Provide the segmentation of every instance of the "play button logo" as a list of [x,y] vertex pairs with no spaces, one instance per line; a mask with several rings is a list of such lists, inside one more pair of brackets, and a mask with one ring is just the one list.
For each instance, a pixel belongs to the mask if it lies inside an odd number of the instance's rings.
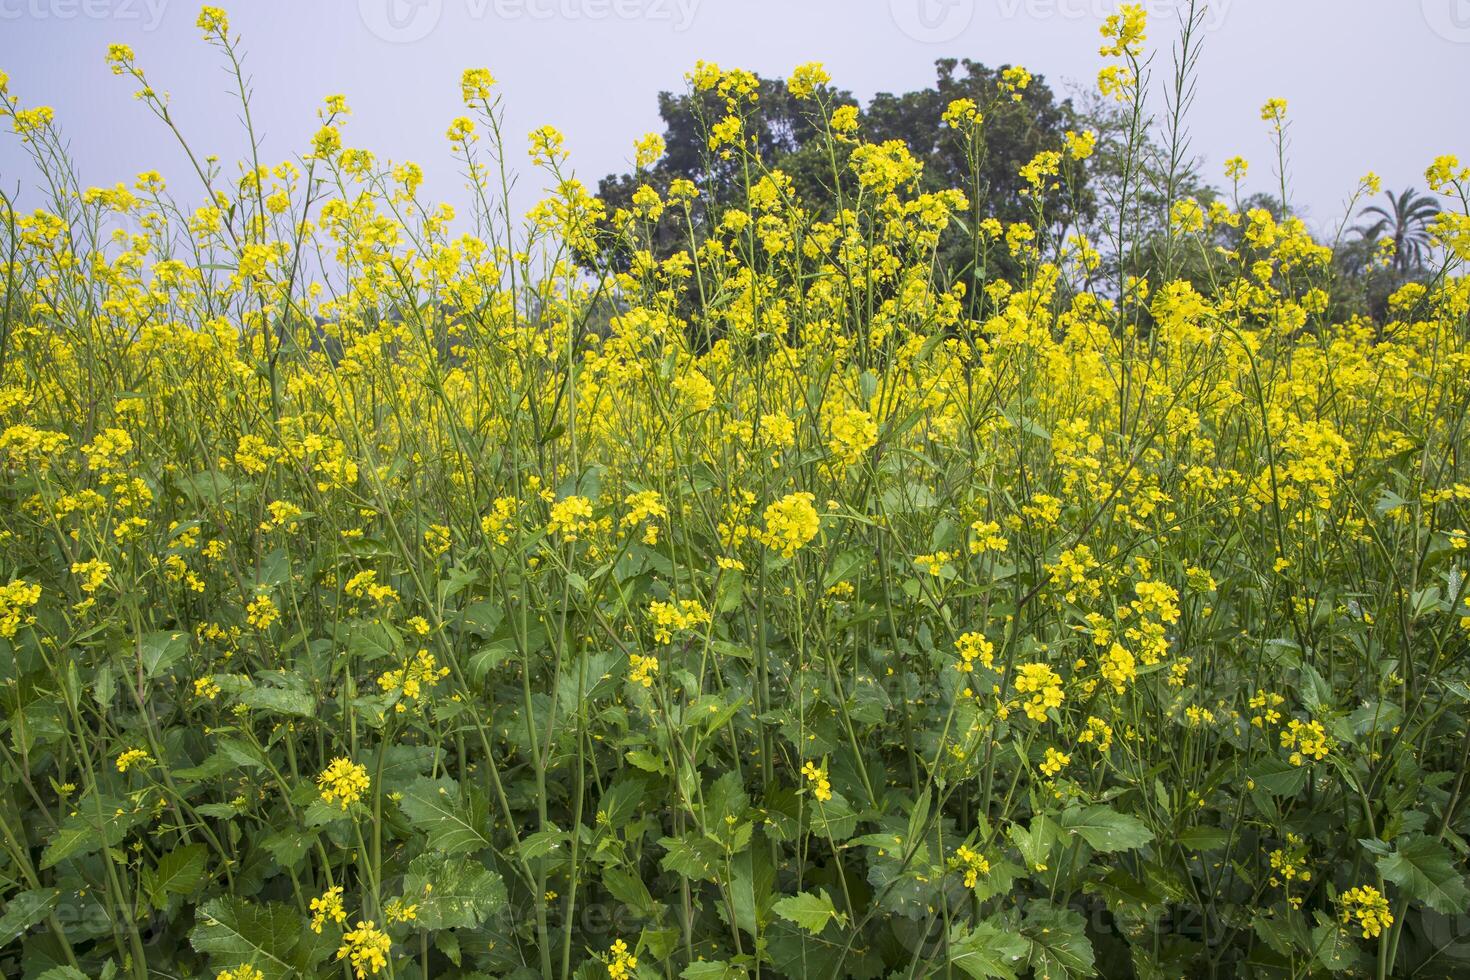
[[437,26],[443,13],[443,0],[359,0],[358,5],[363,23],[373,35],[384,41],[397,44],[413,43],[427,37]]
[[1426,22],[1435,33],[1446,40],[1462,44],[1470,44],[1470,0],[1421,0],[1423,12]]

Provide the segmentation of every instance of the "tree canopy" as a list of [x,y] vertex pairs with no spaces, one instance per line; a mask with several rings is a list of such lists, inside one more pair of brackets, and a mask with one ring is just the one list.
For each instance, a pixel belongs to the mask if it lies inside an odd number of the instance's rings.
[[[1070,100],[1058,98],[1043,78],[1006,66],[992,68],[972,60],[939,59],[934,86],[914,91],[876,94],[864,108],[850,92],[825,88],[817,100],[798,98],[785,80],[760,78],[757,98],[744,126],[764,168],[784,172],[805,208],[823,218],[835,212],[843,195],[856,191],[856,178],[847,165],[853,142],[839,142],[834,153],[821,138],[832,115],[845,107],[857,113],[857,134],[869,144],[902,139],[923,167],[919,190],[963,189],[970,198],[972,219],[992,217],[1008,222],[1033,218],[1020,170],[1042,150],[1061,150],[1067,131],[1084,128]],[[715,92],[663,93],[658,96],[666,153],[646,171],[608,175],[599,182],[599,193],[610,217],[631,209],[638,189],[646,184],[664,196],[676,180],[690,180],[703,192],[693,219],[697,238],[744,194],[743,181],[761,176],[745,172],[743,159],[710,149],[710,132],[723,114],[723,101]],[[977,168],[971,168],[971,139],[943,122],[947,108],[958,100],[970,100],[985,114]],[[669,210],[656,225],[651,244],[655,258],[665,258],[688,240],[683,213]],[[1096,206],[1086,188],[1085,173],[1079,173],[1072,198],[1049,215],[1053,230],[1064,229],[1081,214],[1091,214]],[[970,236],[957,229],[954,240],[941,246],[939,264],[951,282],[970,273],[972,257],[960,241]],[[628,255],[607,255],[618,267],[626,264]]]

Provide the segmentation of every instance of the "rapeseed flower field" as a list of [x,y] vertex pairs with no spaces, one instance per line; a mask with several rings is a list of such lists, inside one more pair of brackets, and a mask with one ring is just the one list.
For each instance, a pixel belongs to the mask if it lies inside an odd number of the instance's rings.
[[[350,145],[350,106],[332,97],[299,161],[228,166],[194,154],[134,52],[114,45],[108,63],[189,153],[200,187],[80,185],[50,109],[23,103],[0,74],[0,115],[32,154],[51,196],[40,209],[0,213],[0,834],[0,965],[19,977],[399,978],[1362,977],[1470,975],[1470,784],[1470,327],[1470,169],[1448,155],[1432,162],[1434,272],[1393,291],[1381,315],[1336,313],[1334,251],[1287,210],[1162,195],[1147,257],[1127,206],[1109,244],[1051,221],[1101,149],[1097,133],[1073,132],[1020,169],[1030,221],[989,217],[972,188],[925,189],[922,164],[901,141],[870,142],[820,65],[798,67],[787,84],[819,130],[834,207],[811,205],[746,135],[760,88],[754,74],[700,63],[687,85],[722,108],[707,124],[707,151],[737,177],[733,203],[686,179],[615,209],[575,177],[561,133],[508,138],[492,73],[463,73],[464,116],[445,125],[472,202],[459,210],[422,199],[423,170]],[[1102,26],[1100,93],[1128,114],[1146,98],[1146,17],[1130,5]],[[1020,99],[1032,75],[1010,67],[989,102],[955,100],[945,130],[978,167],[990,118]],[[241,78],[227,13],[205,7],[198,28]],[[523,221],[507,202],[516,171],[547,191]],[[956,238],[974,255],[970,276],[945,276],[937,253]],[[1273,99],[1261,117],[1283,146],[1290,107]],[[642,173],[666,151],[653,135],[634,150]],[[661,221],[687,231],[679,248],[654,247]]]

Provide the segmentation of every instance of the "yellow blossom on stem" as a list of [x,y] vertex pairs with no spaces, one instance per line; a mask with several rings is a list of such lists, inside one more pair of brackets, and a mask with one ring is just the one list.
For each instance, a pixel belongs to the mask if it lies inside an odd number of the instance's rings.
[[369,788],[370,781],[366,767],[343,757],[337,757],[317,778],[321,798],[325,803],[336,806],[345,811],[352,803],[359,801]]

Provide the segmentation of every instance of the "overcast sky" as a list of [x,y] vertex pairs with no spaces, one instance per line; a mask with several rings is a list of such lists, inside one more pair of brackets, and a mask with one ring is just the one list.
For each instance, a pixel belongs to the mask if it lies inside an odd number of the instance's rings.
[[[431,193],[461,204],[463,197],[443,133],[460,108],[457,80],[463,67],[488,66],[500,80],[515,139],[546,122],[564,130],[579,175],[589,182],[626,166],[635,137],[659,127],[655,95],[661,89],[682,88],[682,75],[700,58],[776,76],[807,60],[824,61],[837,83],[860,96],[925,87],[933,79],[933,60],[947,56],[1025,65],[1054,84],[1091,84],[1099,67],[1098,26],[1117,0],[237,0],[227,6],[255,82],[254,110],[271,161],[297,155],[317,127],[314,111],[327,94],[345,93],[354,112],[345,140],[394,160],[413,159],[426,168]],[[1208,176],[1218,181],[1223,160],[1238,153],[1252,160],[1252,189],[1272,187],[1270,143],[1258,109],[1269,96],[1289,99],[1292,122],[1291,170],[1296,198],[1316,228],[1334,225],[1359,176],[1373,168],[1393,187],[1423,184],[1423,169],[1440,152],[1470,153],[1470,0],[1211,0],[1200,94],[1190,124]],[[0,0],[0,66],[25,104],[52,104],[72,146],[84,183],[110,184],[151,168],[161,171],[185,200],[195,200],[179,150],[103,61],[108,42],[130,43],[157,87],[170,91],[176,116],[198,150],[235,160],[244,146],[217,52],[201,41],[194,26],[199,4],[182,0]],[[1150,40],[1164,69],[1177,18],[1177,0],[1144,0],[1151,16]],[[0,182],[29,192],[36,184],[16,138],[0,133]]]

